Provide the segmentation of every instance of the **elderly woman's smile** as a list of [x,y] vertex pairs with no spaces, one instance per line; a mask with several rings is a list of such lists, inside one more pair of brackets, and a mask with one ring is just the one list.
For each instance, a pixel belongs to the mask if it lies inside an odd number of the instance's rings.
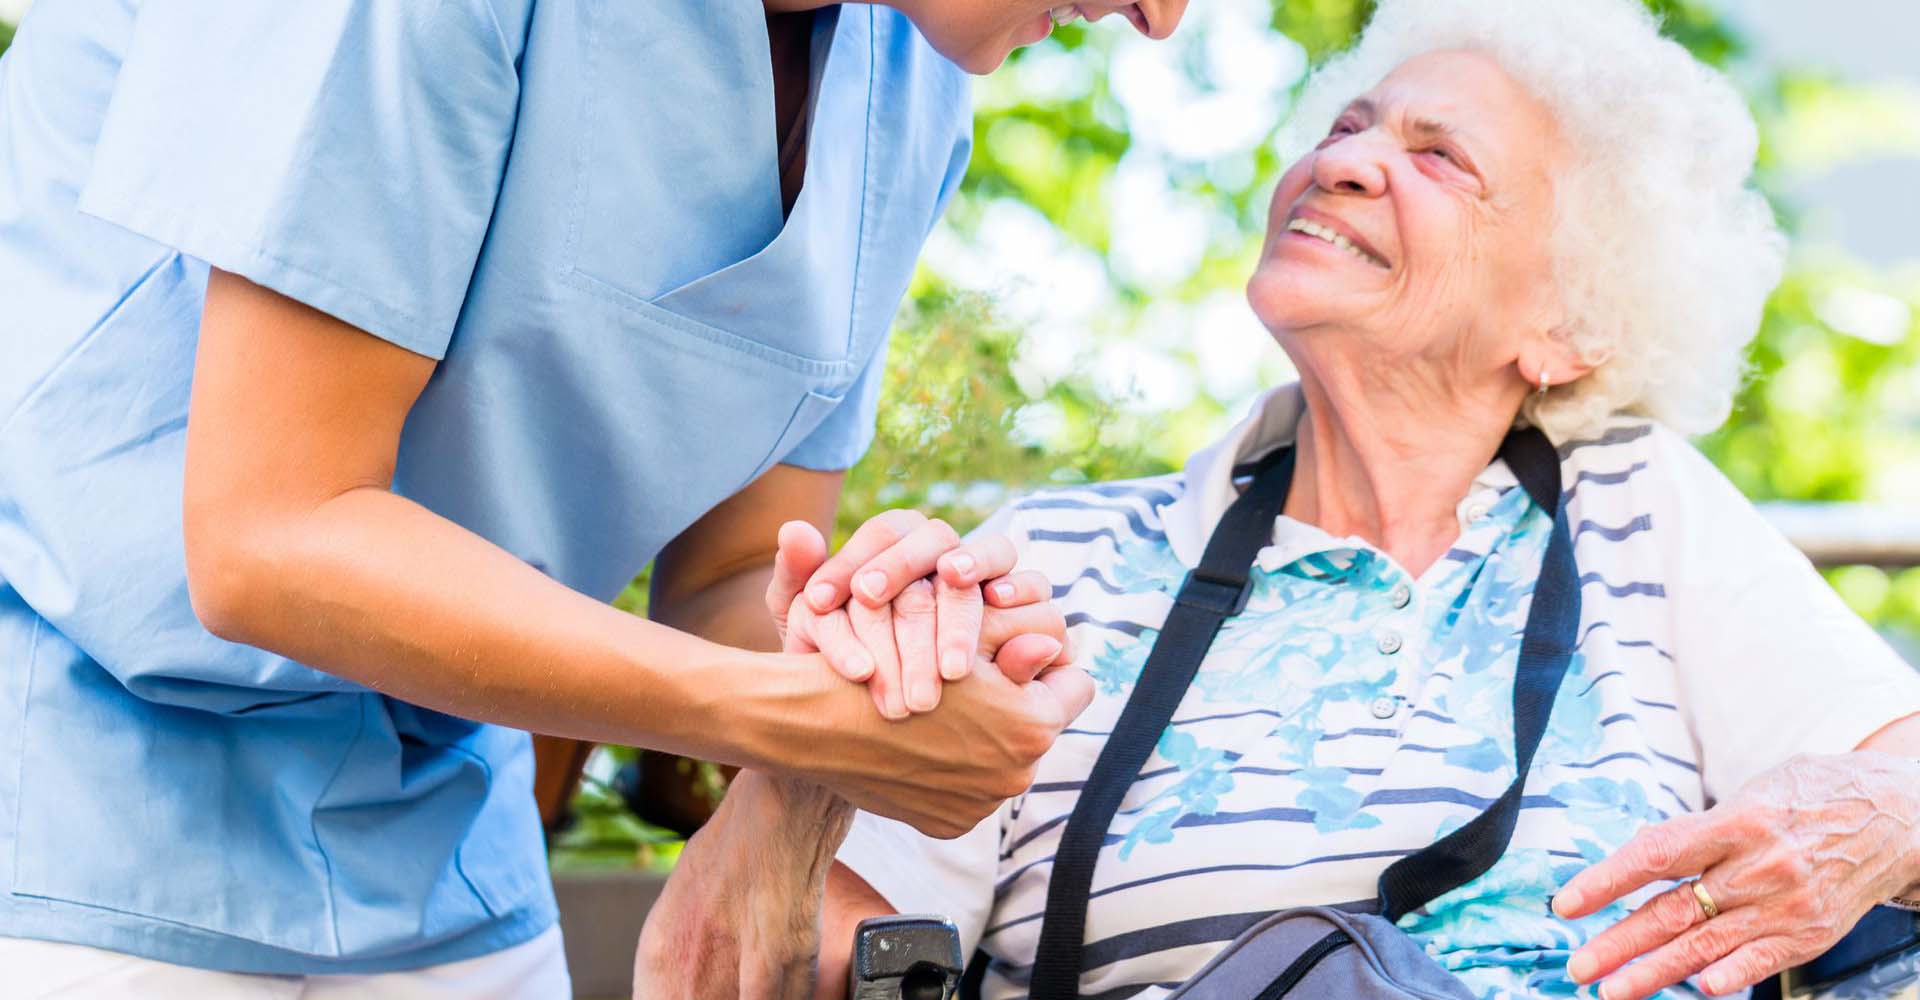
[[[1249,286],[1249,299],[1258,316],[1293,354],[1362,349],[1371,355],[1435,355],[1454,358],[1459,376],[1505,383],[1516,400],[1531,381],[1520,362],[1526,350],[1557,355],[1536,364],[1570,379],[1581,369],[1579,359],[1542,341],[1555,322],[1549,243],[1555,209],[1551,175],[1564,153],[1552,114],[1488,56],[1467,50],[1417,55],[1343,109],[1323,139],[1282,177],[1273,196],[1268,244]],[[1339,348],[1316,347],[1304,334],[1331,326],[1354,334]]]

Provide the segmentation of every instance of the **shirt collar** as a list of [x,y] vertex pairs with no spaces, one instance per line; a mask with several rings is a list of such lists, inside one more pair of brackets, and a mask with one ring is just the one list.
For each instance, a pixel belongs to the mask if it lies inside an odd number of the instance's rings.
[[[1211,532],[1240,492],[1233,479],[1233,468],[1293,443],[1305,407],[1303,391],[1297,381],[1271,389],[1256,399],[1248,415],[1216,441],[1191,455],[1183,469],[1181,494],[1163,509],[1163,521],[1169,546],[1184,565],[1198,565]],[[1262,553],[1262,565],[1283,565],[1307,554],[1334,549],[1371,547],[1359,539],[1337,539],[1317,527],[1282,517],[1275,520],[1274,550]],[[1504,461],[1497,458],[1474,479],[1472,490],[1497,496],[1518,483]]]

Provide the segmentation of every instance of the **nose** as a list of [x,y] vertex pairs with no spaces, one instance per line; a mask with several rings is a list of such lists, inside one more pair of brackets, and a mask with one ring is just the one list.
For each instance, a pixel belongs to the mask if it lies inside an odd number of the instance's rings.
[[1112,4],[1094,8],[1090,5],[1081,6],[1090,20],[1096,21],[1114,13],[1125,13],[1146,36],[1155,40],[1164,40],[1174,33],[1188,6],[1188,0],[1137,0],[1137,2]]
[[1312,178],[1316,186],[1327,192],[1379,198],[1387,190],[1386,172],[1369,136],[1362,134],[1348,137],[1324,147],[1313,154]]
[[1148,25],[1147,36],[1156,40],[1163,40],[1171,36],[1177,28],[1188,6],[1188,0],[1140,0],[1136,5],[1145,17]]

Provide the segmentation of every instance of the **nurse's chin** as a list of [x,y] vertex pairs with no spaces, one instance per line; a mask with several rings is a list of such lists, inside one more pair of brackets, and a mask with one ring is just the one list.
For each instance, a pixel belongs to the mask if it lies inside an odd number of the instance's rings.
[[1052,32],[1052,21],[1043,13],[1035,22],[1024,23],[1003,36],[971,45],[963,51],[941,51],[949,60],[972,75],[983,76],[993,73],[1002,66],[1014,50],[1045,40]]

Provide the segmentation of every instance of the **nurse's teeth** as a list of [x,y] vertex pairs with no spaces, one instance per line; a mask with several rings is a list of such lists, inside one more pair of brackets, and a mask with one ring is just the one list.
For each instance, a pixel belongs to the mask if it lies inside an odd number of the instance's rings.
[[1287,224],[1288,231],[1298,232],[1318,238],[1344,250],[1364,261],[1384,268],[1385,264],[1355,245],[1344,236],[1332,230],[1305,219],[1294,219]]

